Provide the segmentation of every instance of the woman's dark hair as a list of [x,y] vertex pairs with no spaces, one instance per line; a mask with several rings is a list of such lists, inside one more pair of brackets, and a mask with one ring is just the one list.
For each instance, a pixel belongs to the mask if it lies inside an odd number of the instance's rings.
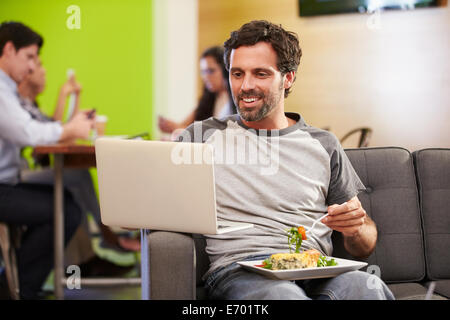
[[[214,107],[217,96],[217,93],[211,92],[204,85],[203,92],[198,105],[195,111],[194,121],[201,121],[213,116]],[[223,47],[218,46],[214,46],[207,49],[201,54],[201,58],[212,57],[221,68],[221,70],[228,92],[233,109],[235,114],[236,110],[231,98],[232,97],[229,86],[228,79],[228,72],[225,66],[224,59],[224,51]]]
[[[224,55],[225,65],[228,71],[230,68],[230,59],[231,51],[241,46],[252,46],[259,42],[267,42],[271,44],[277,55],[277,66],[282,75],[292,71],[297,71],[302,53],[297,36],[295,33],[284,30],[280,25],[276,25],[264,20],[255,20],[245,24],[238,30],[232,32],[229,39],[224,44]],[[290,89],[285,89],[285,98],[290,93]]]
[[17,51],[24,47],[26,47],[34,44],[38,45],[39,50],[43,44],[43,38],[38,34],[28,27],[23,24],[19,22],[4,22],[0,24],[0,56],[4,55],[3,54],[3,49],[7,42],[10,41],[12,42],[16,50]]

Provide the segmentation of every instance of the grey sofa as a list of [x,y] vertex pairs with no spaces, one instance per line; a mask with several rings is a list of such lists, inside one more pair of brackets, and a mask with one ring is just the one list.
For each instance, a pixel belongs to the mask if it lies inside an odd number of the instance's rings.
[[[378,239],[375,251],[364,261],[379,267],[380,276],[389,286],[397,299],[423,299],[431,282],[434,282],[435,289],[433,299],[450,299],[450,149],[425,149],[411,153],[406,149],[395,147],[348,149],[346,153],[367,189],[358,196],[368,214],[377,223]],[[209,261],[205,250],[206,240],[200,235],[155,231],[148,233],[150,299],[206,299],[207,295],[203,286],[202,276],[208,268]],[[333,256],[354,259],[344,249],[342,239],[339,233],[334,232],[332,238],[334,247]]]

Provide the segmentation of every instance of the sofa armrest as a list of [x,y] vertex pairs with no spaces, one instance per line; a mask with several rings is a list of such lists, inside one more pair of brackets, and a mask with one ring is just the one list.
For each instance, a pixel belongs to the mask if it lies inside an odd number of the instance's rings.
[[155,300],[168,299],[186,299],[190,300],[195,299],[196,291],[195,249],[193,237],[189,234],[185,234],[172,232],[155,231],[148,234],[148,243],[149,265],[150,272],[149,276],[150,284],[150,298]]

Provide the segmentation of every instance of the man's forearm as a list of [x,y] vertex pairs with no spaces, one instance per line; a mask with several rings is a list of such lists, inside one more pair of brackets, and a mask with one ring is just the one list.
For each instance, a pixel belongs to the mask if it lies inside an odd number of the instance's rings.
[[363,258],[368,257],[372,253],[375,248],[377,237],[377,230],[374,222],[367,215],[365,218],[365,223],[361,226],[360,231],[356,234],[352,236],[344,236],[344,245],[347,251],[354,257]]

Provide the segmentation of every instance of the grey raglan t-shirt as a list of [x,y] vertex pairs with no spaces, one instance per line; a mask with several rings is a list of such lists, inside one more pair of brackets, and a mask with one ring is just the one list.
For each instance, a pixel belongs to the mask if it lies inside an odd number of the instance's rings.
[[[307,125],[299,114],[291,113],[285,115],[297,121],[295,125],[279,130],[257,130],[246,127],[237,114],[222,119],[210,118],[201,122],[196,122],[182,132],[178,138],[179,142],[197,142],[211,144],[214,148],[214,169],[218,220],[252,223],[253,228],[217,235],[205,235],[207,242],[206,252],[209,256],[211,264],[206,276],[222,267],[250,256],[289,251],[286,233],[288,228],[301,226],[310,227],[313,221],[326,214],[328,205],[343,203],[358,194],[364,187],[337,139],[332,133]],[[332,255],[331,229],[318,222],[312,234],[308,234],[308,239],[302,242],[302,250],[315,248],[325,255]]]

